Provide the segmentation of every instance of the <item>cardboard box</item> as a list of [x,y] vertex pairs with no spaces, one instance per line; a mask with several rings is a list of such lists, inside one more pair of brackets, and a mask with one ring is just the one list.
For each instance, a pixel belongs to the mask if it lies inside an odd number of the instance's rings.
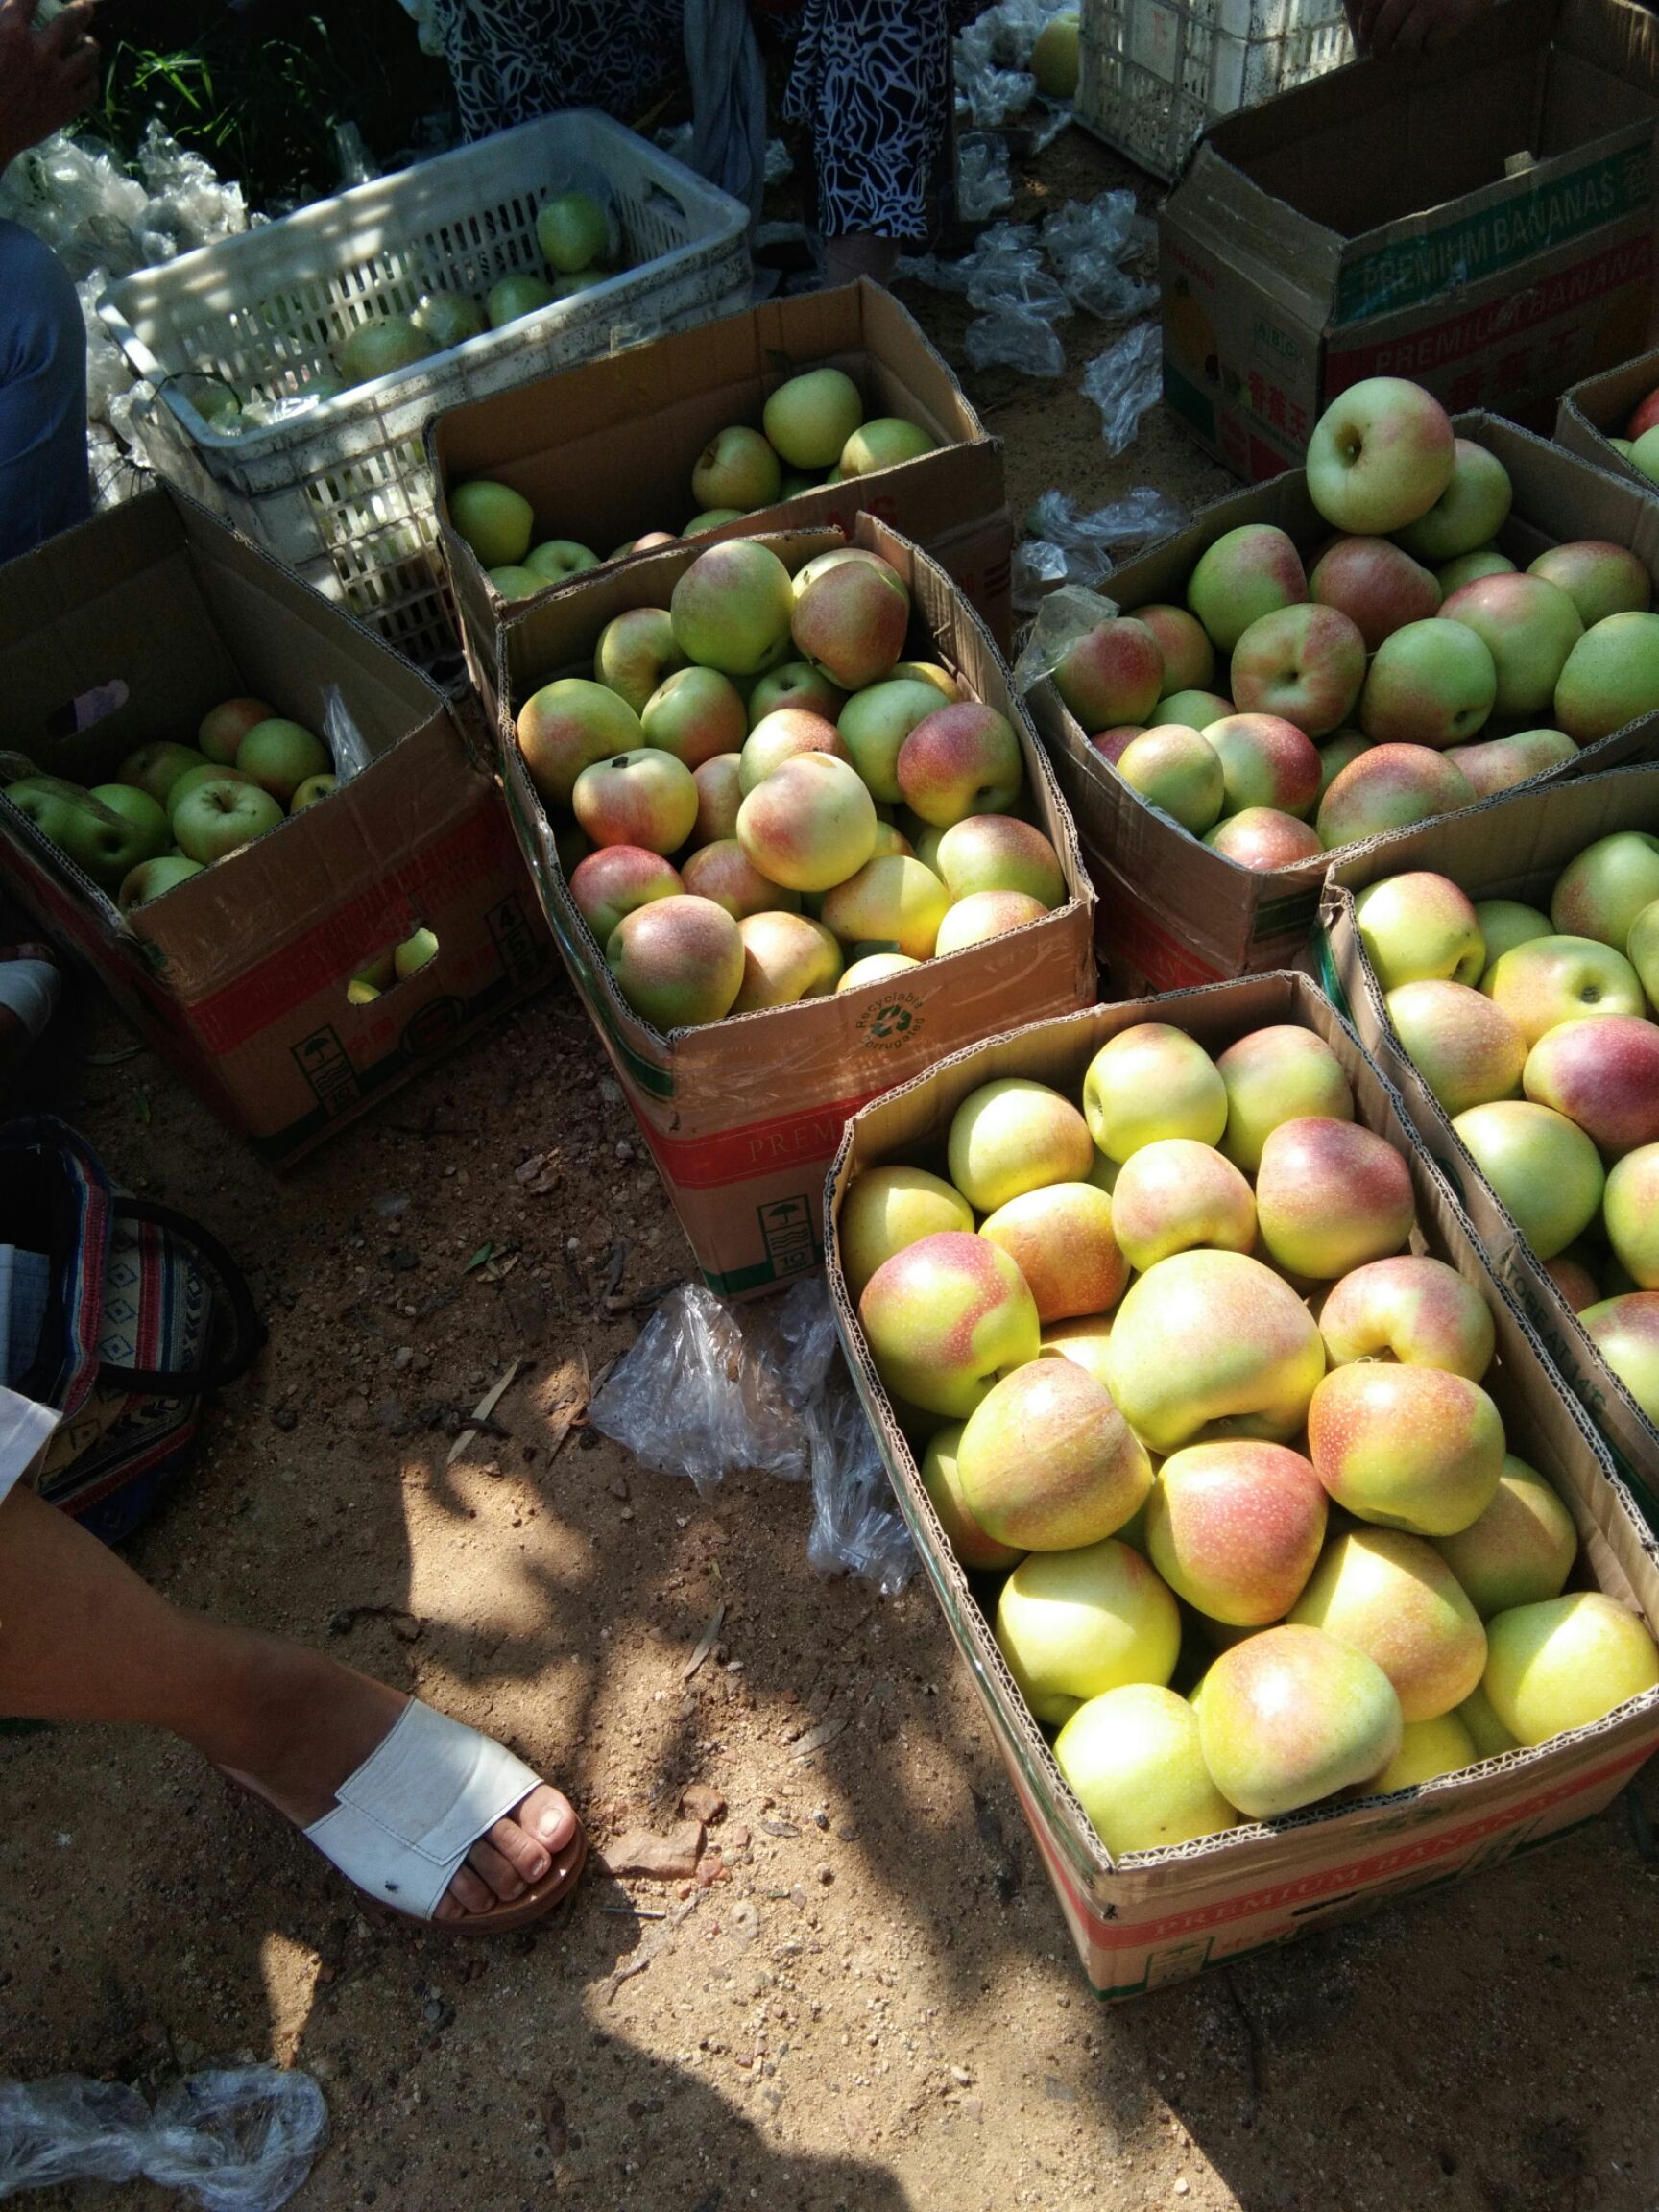
[[[1093,900],[1070,818],[1029,723],[981,621],[937,564],[866,514],[855,524],[855,542],[880,553],[905,576],[913,597],[910,653],[941,661],[1015,726],[1024,756],[1033,815],[1057,851],[1070,895],[1068,904],[1012,933],[922,965],[894,980],[664,1035],[634,1013],[620,996],[598,945],[570,900],[549,819],[527,776],[512,729],[517,707],[541,683],[585,664],[606,621],[631,606],[666,605],[674,583],[699,550],[685,545],[644,556],[523,612],[501,631],[504,709],[500,729],[503,773],[515,824],[565,964],[605,1045],[708,1283],[724,1294],[752,1294],[813,1269],[822,1262],[820,1190],[848,1116],[866,1100],[964,1045],[1037,1009],[1056,1013],[1094,1001]],[[840,541],[823,532],[768,541],[793,566]]]
[[[1314,926],[1330,854],[1265,874],[1224,859],[1142,802],[1091,746],[1049,682],[1033,689],[1028,702],[1074,816],[1098,899],[1099,947],[1122,991],[1175,988],[1298,963]],[[1552,541],[1602,538],[1630,547],[1659,578],[1659,503],[1515,425],[1487,414],[1458,418],[1458,433],[1488,447],[1503,462],[1514,485],[1515,505],[1499,543],[1523,568]],[[1330,535],[1297,469],[1206,507],[1190,526],[1118,567],[1109,582],[1114,600],[1127,610],[1157,600],[1184,604],[1188,575],[1206,546],[1243,523],[1277,523],[1309,554]],[[1632,723],[1537,779],[1528,788],[1569,781],[1589,771],[1659,755],[1659,715]]]
[[[156,738],[192,739],[204,711],[228,697],[252,693],[314,730],[324,729],[325,693],[336,686],[373,755],[370,765],[340,789],[257,842],[127,917],[16,809],[0,801],[0,834],[9,886],[52,936],[85,958],[135,1026],[228,1122],[275,1162],[292,1161],[553,973],[546,933],[490,765],[465,740],[441,693],[388,647],[250,543],[175,493],[158,491],[109,511],[0,573],[0,693],[7,701],[6,743],[44,770],[90,785],[108,779],[130,750]],[[426,967],[367,1006],[347,1003],[351,974],[422,926],[436,931],[440,951]]]
[[1112,1860],[1094,1833],[1010,1676],[992,1633],[995,1580],[962,1574],[920,1481],[916,1460],[870,1358],[837,1261],[834,1225],[849,1184],[863,1167],[893,1159],[935,1165],[955,1106],[983,1082],[1019,1074],[1077,1094],[1090,1059],[1110,1037],[1148,1017],[1185,1028],[1213,1051],[1262,1024],[1291,1022],[1316,1031],[1334,1046],[1354,1086],[1359,1118],[1390,1139],[1409,1159],[1425,1243],[1479,1288],[1495,1317],[1500,1361],[1487,1380],[1513,1449],[1548,1474],[1575,1514],[1585,1577],[1659,1623],[1659,1552],[1584,1417],[1561,1388],[1531,1331],[1496,1284],[1435,1167],[1407,1131],[1399,1100],[1308,978],[1282,974],[1030,1025],[961,1053],[865,1109],[850,1122],[829,1187],[830,1292],[839,1334],[902,1506],[1040,1849],[1090,1982],[1103,1997],[1124,1998],[1501,1861],[1583,1823],[1609,1802],[1659,1743],[1659,1691],[1648,1692],[1594,1725],[1386,1798],[1336,1801],[1269,1824],[1249,1823],[1196,1843]]
[[1487,405],[1549,431],[1559,393],[1582,376],[1623,360],[1644,342],[1651,279],[1652,145],[1659,106],[1659,23],[1633,0],[1506,0],[1429,57],[1393,57],[1344,69],[1214,126],[1160,216],[1166,399],[1203,446],[1243,478],[1259,481],[1299,461],[1317,415],[1343,389],[1370,375],[1400,375],[1429,386],[1454,412]]
[[1574,385],[1560,399],[1555,427],[1556,443],[1652,497],[1656,486],[1610,444],[1612,436],[1624,437],[1626,423],[1636,407],[1659,386],[1659,351],[1654,349]]
[[1403,1095],[1417,1134],[1443,1171],[1506,1290],[1517,1301],[1571,1388],[1594,1419],[1653,1526],[1659,1529],[1659,1432],[1598,1352],[1452,1127],[1451,1121],[1403,1050],[1385,1011],[1384,998],[1355,925],[1354,898],[1371,882],[1406,871],[1428,870],[1451,878],[1474,899],[1513,898],[1549,910],[1551,890],[1562,868],[1589,844],[1623,829],[1659,831],[1659,768],[1626,768],[1552,790],[1505,794],[1470,812],[1360,846],[1333,867],[1324,902],[1321,964],[1327,989],[1346,1009],[1362,1041]]
[[871,513],[931,553],[959,585],[1003,649],[1010,643],[1012,524],[1007,513],[1001,443],[988,435],[949,367],[906,310],[887,291],[863,279],[851,287],[770,301],[739,315],[635,347],[438,416],[426,432],[441,538],[475,683],[489,700],[494,687],[494,631],[526,602],[503,602],[450,519],[446,488],[478,475],[507,484],[529,499],[547,537],[568,538],[600,553],[656,529],[679,530],[696,510],[689,484],[695,461],[714,433],[733,424],[759,425],[765,397],[800,370],[830,364],[858,384],[869,415],[897,414],[922,424],[941,442],[938,450],[839,487],[822,487],[709,536],[833,527],[849,534],[858,514]]

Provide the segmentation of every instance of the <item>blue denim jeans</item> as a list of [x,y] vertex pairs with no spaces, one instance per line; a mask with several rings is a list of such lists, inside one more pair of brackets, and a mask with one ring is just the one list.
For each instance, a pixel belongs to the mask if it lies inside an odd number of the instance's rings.
[[89,516],[90,506],[86,438],[85,334],[78,299],[71,277],[48,247],[21,227],[0,220],[0,561],[14,559]]

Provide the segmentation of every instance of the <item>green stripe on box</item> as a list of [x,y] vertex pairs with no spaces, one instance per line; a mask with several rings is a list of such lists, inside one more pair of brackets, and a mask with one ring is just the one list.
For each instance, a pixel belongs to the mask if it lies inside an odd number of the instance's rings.
[[1213,444],[1216,438],[1214,404],[1206,396],[1187,379],[1166,352],[1163,361],[1163,392],[1166,404],[1189,421],[1201,437]]
[[1315,932],[1314,943],[1318,965],[1318,982],[1325,995],[1343,1019],[1352,1023],[1352,1013],[1346,992],[1336,968],[1328,930],[1320,926]]
[[1339,327],[1437,298],[1491,276],[1648,207],[1650,202],[1649,149],[1646,146],[1612,155],[1471,214],[1368,254],[1344,266],[1338,276],[1334,323]]

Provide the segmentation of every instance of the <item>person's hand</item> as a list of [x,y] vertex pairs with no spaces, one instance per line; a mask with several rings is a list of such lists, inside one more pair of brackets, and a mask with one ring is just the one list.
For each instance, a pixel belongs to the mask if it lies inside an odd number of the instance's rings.
[[34,26],[36,0],[0,0],[0,167],[74,120],[94,97],[99,80],[99,48],[89,33],[94,12],[91,0],[76,0],[41,30]]
[[1494,0],[1360,0],[1354,22],[1355,40],[1361,55],[1374,58],[1389,54],[1419,54],[1432,52],[1484,12]]

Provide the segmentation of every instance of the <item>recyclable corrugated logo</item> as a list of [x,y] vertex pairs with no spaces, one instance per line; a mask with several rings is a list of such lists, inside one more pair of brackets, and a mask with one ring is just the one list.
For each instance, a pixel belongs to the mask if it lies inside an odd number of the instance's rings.
[[895,997],[879,1002],[859,1023],[859,1035],[866,1044],[880,1048],[889,1048],[910,1041],[921,1033],[924,1023],[920,998],[913,997]]

